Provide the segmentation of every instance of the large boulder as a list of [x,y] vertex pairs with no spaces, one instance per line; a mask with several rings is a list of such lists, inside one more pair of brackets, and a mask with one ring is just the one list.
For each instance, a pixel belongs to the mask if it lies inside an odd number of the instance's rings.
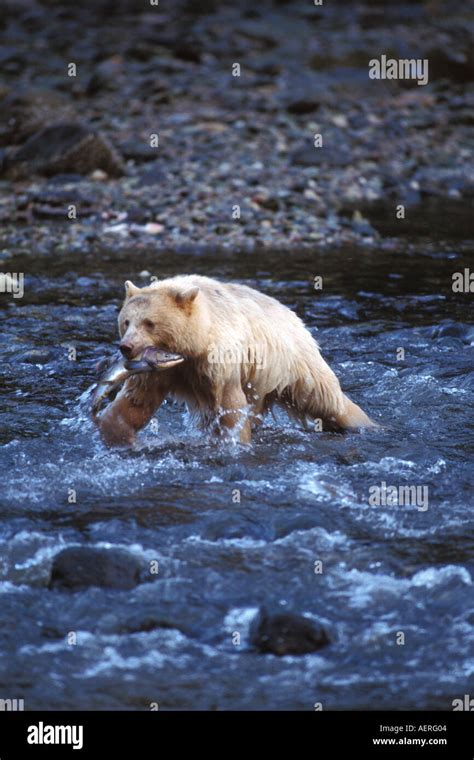
[[305,654],[316,651],[330,643],[330,639],[324,629],[307,618],[289,613],[283,613],[269,614],[265,608],[261,608],[259,612],[252,622],[249,635],[251,644],[262,653],[271,653],[279,656]]
[[46,126],[32,135],[17,151],[8,155],[4,161],[4,171],[13,178],[23,179],[35,174],[50,176],[58,174],[75,174],[86,175],[97,169],[103,170],[110,176],[120,176],[124,171],[123,159],[103,134],[85,125],[73,123],[63,123]]
[[119,549],[106,549],[94,547],[77,546],[64,549],[55,556],[53,562],[49,587],[73,590],[81,589],[93,586],[128,590],[133,588],[140,583],[141,564],[130,552]]

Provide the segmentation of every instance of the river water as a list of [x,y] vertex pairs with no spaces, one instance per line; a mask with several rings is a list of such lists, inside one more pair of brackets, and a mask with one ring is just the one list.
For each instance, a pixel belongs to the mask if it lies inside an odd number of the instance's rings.
[[[451,709],[452,699],[472,692],[474,677],[473,358],[472,295],[452,293],[452,274],[469,265],[469,244],[452,230],[451,240],[434,245],[421,238],[395,240],[391,251],[368,248],[309,252],[185,252],[159,255],[145,247],[117,251],[104,245],[99,254],[86,248],[60,255],[12,255],[7,270],[26,273],[24,299],[2,295],[1,453],[2,473],[0,524],[0,698],[24,698],[26,709],[150,709],[151,702],[163,709],[313,709],[317,701],[326,709]],[[143,431],[133,451],[107,451],[88,416],[89,396],[95,362],[113,350],[124,279],[147,283],[143,270],[160,277],[193,272],[244,282],[282,300],[304,318],[345,389],[382,427],[374,432],[343,435],[305,431],[280,412],[268,417],[249,447],[211,442],[195,431],[181,406],[166,404],[157,415],[157,424]],[[79,545],[125,548],[143,561],[159,560],[157,578],[128,592],[96,587],[74,592],[48,589],[52,557],[64,547]],[[278,657],[255,652],[248,639],[249,624],[260,606],[304,615],[326,627],[331,644],[313,654]],[[429,501],[400,505],[370,505],[369,490],[382,484],[419,486]],[[323,276],[323,290],[313,290],[313,277]],[[72,488],[77,502],[68,502]]]

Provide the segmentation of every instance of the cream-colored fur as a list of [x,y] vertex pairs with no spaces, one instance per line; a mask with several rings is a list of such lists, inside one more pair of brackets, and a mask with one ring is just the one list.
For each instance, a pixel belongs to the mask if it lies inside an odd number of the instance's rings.
[[204,426],[212,427],[217,431],[235,428],[241,441],[246,442],[251,439],[251,428],[274,403],[284,406],[290,414],[303,421],[320,419],[325,429],[344,429],[373,426],[372,422],[363,411],[343,394],[338,379],[320,354],[318,345],[297,315],[276,300],[244,285],[222,283],[207,277],[192,275],[169,278],[140,289],[126,282],[126,298],[119,316],[119,329],[123,344],[130,357],[137,356],[146,346],[155,345],[187,356],[186,362],[166,371],[135,376],[128,379],[119,395],[98,420],[104,440],[112,444],[132,442],[137,429],[144,427],[166,396],[185,401],[191,410],[197,412]]

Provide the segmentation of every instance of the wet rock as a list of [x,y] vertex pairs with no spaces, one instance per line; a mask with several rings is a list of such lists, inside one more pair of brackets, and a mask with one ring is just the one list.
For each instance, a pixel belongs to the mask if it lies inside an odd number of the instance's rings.
[[437,339],[437,348],[445,350],[456,350],[458,351],[463,349],[463,341],[459,338],[451,336],[445,336]]
[[118,589],[131,589],[139,584],[141,567],[139,561],[131,554],[125,551],[117,549],[104,549],[92,547],[71,547],[62,551],[54,557],[49,587],[73,590],[94,586]]
[[143,162],[156,160],[157,154],[157,148],[152,148],[148,142],[139,142],[135,140],[130,140],[120,144],[120,150],[125,159],[129,160],[133,160],[136,162]]
[[171,621],[163,617],[147,616],[144,617],[138,613],[134,618],[124,621],[119,621],[115,631],[121,634],[148,632],[159,629],[178,629],[179,627]]
[[306,93],[308,94],[297,93],[297,94],[289,97],[286,102],[286,110],[290,113],[296,115],[303,115],[311,113],[315,111],[320,107],[321,103],[317,96]]
[[432,328],[432,337],[436,339],[453,338],[457,339],[469,345],[474,337],[474,327],[454,322],[448,322]]
[[288,613],[270,614],[262,607],[250,626],[250,642],[262,653],[270,653],[280,656],[291,654],[304,654],[316,651],[330,643],[330,639],[324,629],[307,618]]
[[33,349],[23,352],[17,356],[16,361],[24,363],[34,364],[38,364],[42,365],[47,363],[58,357],[54,353],[51,349],[43,348],[39,349]]
[[442,337],[448,336],[457,337],[462,337],[465,331],[465,327],[458,323],[453,322],[438,326],[433,329],[433,337],[437,338]]
[[43,638],[56,640],[64,638],[64,631],[59,630],[57,627],[46,625],[48,626],[42,626],[41,631],[41,635]]
[[67,173],[89,174],[96,169],[101,169],[111,176],[120,176],[124,170],[122,159],[119,154],[104,136],[87,126],[73,123],[64,123],[47,126],[31,136],[24,145],[7,159],[7,172],[17,178],[29,177],[32,173],[48,176]]
[[252,196],[252,201],[262,208],[275,212],[278,211],[280,206],[278,198],[273,195],[266,193],[262,192]]

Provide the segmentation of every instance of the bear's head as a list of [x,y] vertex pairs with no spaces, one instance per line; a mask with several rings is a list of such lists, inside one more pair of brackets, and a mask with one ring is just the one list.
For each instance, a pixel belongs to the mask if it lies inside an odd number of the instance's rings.
[[206,301],[198,286],[184,278],[176,278],[154,283],[150,286],[139,288],[129,281],[125,282],[125,300],[118,318],[119,331],[121,339],[120,350],[127,359],[132,359],[139,355],[145,348],[152,346],[190,357],[198,357],[207,351],[211,321]]

